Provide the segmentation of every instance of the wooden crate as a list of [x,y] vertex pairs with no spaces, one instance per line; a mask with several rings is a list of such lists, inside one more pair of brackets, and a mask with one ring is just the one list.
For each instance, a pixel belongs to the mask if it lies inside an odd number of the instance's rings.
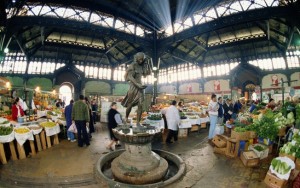
[[247,152],[242,152],[241,156],[240,157],[243,163],[246,167],[251,167],[256,166],[258,165],[260,160],[258,156],[254,153],[256,152],[250,151],[245,151]]
[[179,138],[183,138],[187,137],[188,133],[188,128],[179,128],[178,132],[178,136]]
[[205,123],[201,123],[201,128],[207,128],[207,124]]
[[296,170],[300,170],[300,159],[298,157],[295,162],[296,168],[295,166]]
[[216,153],[224,155],[226,154],[226,147],[222,148],[216,147],[214,147],[214,153]]
[[270,170],[269,170],[264,180],[264,181],[269,187],[274,188],[283,188],[287,186],[287,180],[281,179],[276,176],[273,174],[272,174]]
[[221,148],[226,147],[228,137],[221,135],[217,135],[213,138],[212,142],[218,147]]
[[238,156],[239,145],[239,141],[237,139],[233,139],[231,138],[227,140],[226,153],[224,154],[228,157],[234,158]]
[[233,130],[231,132],[231,138],[234,138],[238,140],[248,140],[249,138],[249,132],[248,131],[246,132],[237,132]]
[[198,131],[199,130],[199,126],[197,125],[192,125],[192,128],[189,130],[192,132]]

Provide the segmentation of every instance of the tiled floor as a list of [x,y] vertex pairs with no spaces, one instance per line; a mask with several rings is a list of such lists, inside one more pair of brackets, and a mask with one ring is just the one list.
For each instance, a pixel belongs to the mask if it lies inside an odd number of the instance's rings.
[[[88,188],[101,187],[109,187],[106,185],[97,183],[94,177],[94,169],[96,161],[103,155],[110,151],[104,148],[109,141],[107,132],[104,125],[96,124],[97,132],[93,134],[91,145],[88,147],[79,148],[76,143],[72,143],[66,140],[60,140],[60,144],[41,152],[34,156],[22,160],[14,161],[9,160],[8,164],[4,165],[0,165],[0,187],[84,187]],[[187,166],[187,171],[183,178],[175,184],[168,186],[168,188],[183,188],[187,187],[200,188],[255,188],[266,187],[263,181],[269,166],[269,159],[265,160],[259,167],[253,168],[245,168],[239,158],[233,159],[229,159],[224,156],[213,153],[213,148],[207,142],[207,130],[204,129],[199,132],[191,132],[188,137],[179,139],[178,143],[168,145],[156,140],[153,144],[153,149],[161,149],[172,152],[180,156],[185,162]]]

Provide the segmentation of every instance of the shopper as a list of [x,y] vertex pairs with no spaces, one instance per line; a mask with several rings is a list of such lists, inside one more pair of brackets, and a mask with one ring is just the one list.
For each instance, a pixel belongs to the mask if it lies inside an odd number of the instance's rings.
[[14,101],[12,108],[12,119],[15,121],[17,121],[18,117],[21,117],[25,115],[23,110],[21,106],[21,102],[18,96]]
[[218,113],[218,117],[217,124],[223,124],[224,116],[223,101],[222,97],[219,97],[218,100],[218,106],[219,104]]
[[57,108],[62,108],[63,107],[62,104],[62,100],[60,99],[58,99],[55,105],[56,105]]
[[98,106],[95,98],[94,100],[93,98],[91,106],[92,110],[93,120],[94,124],[96,124],[97,116]]
[[166,141],[166,143],[174,143],[171,140],[173,137],[175,142],[176,141],[178,140],[178,125],[180,122],[180,118],[179,111],[176,107],[176,102],[177,101],[173,100],[170,107],[168,107],[165,114],[168,126],[168,133]]
[[65,107],[65,111],[64,112],[66,121],[67,135],[68,140],[72,141],[70,142],[75,142],[76,140],[73,132],[68,131],[70,126],[71,126],[72,122],[72,111],[74,100],[70,100],[70,104]]
[[89,126],[89,132],[90,130],[89,135],[90,139],[92,137],[91,134],[91,133],[95,132],[94,123],[92,113],[91,105],[88,98],[86,97],[85,96],[85,101],[88,107],[90,117]]
[[86,127],[86,123],[90,121],[90,119],[89,110],[87,105],[85,102],[84,97],[85,96],[81,95],[79,96],[79,100],[74,103],[72,111],[72,120],[74,120],[77,128],[78,136],[78,145],[79,147],[83,147],[84,142],[88,147],[90,144]]
[[106,147],[108,149],[112,151],[113,151],[112,145],[116,144],[115,147],[118,147],[122,145],[118,144],[118,140],[113,133],[112,129],[116,128],[118,124],[120,124],[122,123],[122,119],[120,114],[117,110],[117,106],[116,102],[112,102],[110,107],[111,107],[109,111],[108,112],[108,128],[111,141]]
[[211,95],[211,99],[208,105],[208,109],[210,121],[209,135],[208,138],[210,142],[214,136],[214,133],[218,118],[218,112],[219,106],[217,102],[216,96],[217,95],[213,94]]
[[232,113],[233,115],[233,109],[231,101],[231,99],[226,99],[226,101],[223,106],[224,110],[224,121],[222,122],[227,123],[225,122],[231,119],[231,117]]

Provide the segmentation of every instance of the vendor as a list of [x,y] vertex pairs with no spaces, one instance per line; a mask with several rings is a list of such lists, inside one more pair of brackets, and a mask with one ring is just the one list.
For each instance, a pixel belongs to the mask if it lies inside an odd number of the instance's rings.
[[18,117],[24,116],[24,112],[21,106],[20,102],[21,102],[19,98],[17,97],[14,102],[12,108],[12,119],[15,121],[17,121]]
[[183,112],[183,110],[184,106],[183,101],[181,101],[178,103],[178,107],[177,107],[179,111],[179,112]]
[[271,98],[270,99],[268,105],[267,103],[267,108],[273,110],[275,109],[276,105],[275,104],[275,100]]

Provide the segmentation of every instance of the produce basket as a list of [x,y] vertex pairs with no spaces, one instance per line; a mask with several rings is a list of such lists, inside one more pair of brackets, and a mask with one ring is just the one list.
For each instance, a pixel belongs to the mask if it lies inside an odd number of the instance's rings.
[[[293,162],[290,158],[284,157],[277,157],[272,160],[269,170],[270,168],[271,173],[275,174],[278,178],[286,180],[288,180],[291,172],[291,170],[295,169],[295,165],[294,160]],[[273,162],[275,161],[279,161],[279,162],[275,163]],[[285,163],[283,166],[282,163]],[[280,164],[279,163],[280,161]]]
[[26,127],[22,126],[18,128],[16,128],[14,129],[15,133],[15,137],[20,146],[22,146],[26,141],[27,140],[34,140],[34,138],[32,132]]
[[11,127],[0,127],[0,143],[7,143],[13,141],[15,137],[14,134],[13,128]]
[[289,154],[283,153],[279,153],[279,156],[282,157],[286,157],[292,160],[293,161],[297,160],[296,159],[295,156]]

